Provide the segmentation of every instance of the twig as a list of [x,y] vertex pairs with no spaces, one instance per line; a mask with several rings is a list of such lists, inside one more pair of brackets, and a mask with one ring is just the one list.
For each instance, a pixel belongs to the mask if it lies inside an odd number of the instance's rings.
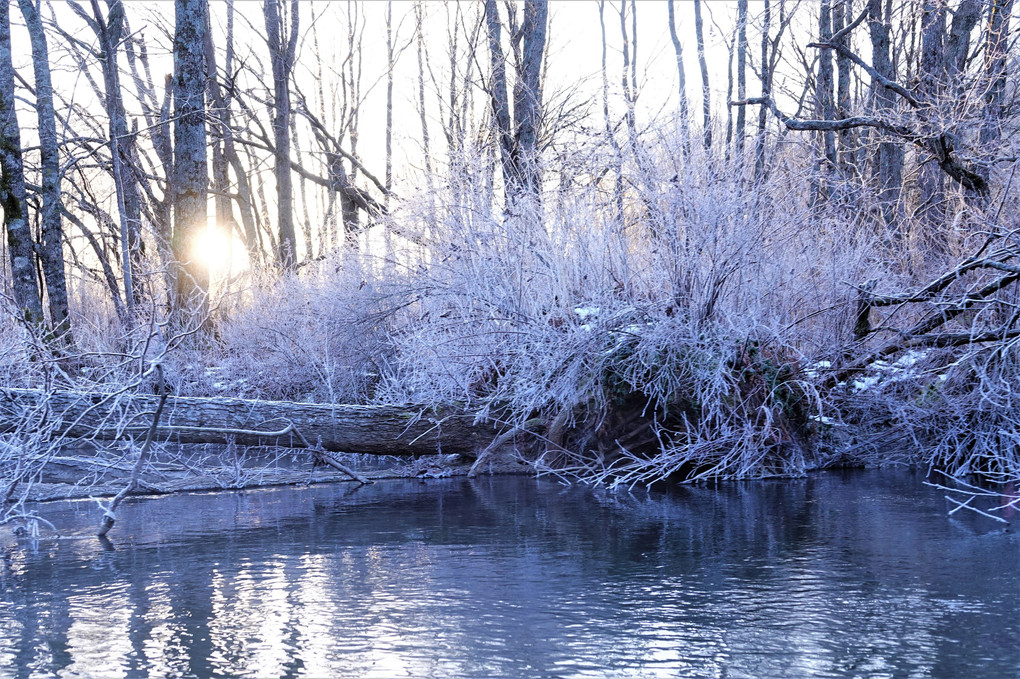
[[157,387],[160,397],[154,416],[134,467],[128,484],[113,499],[108,506],[103,506],[97,499],[97,502],[104,511],[103,522],[97,536],[103,539],[114,525],[116,520],[115,511],[124,498],[138,486],[138,478],[141,470],[148,458],[167,397],[167,393],[162,366],[158,362],[155,366],[157,378]]
[[345,474],[362,485],[372,485],[373,481],[358,473],[335,458],[323,448],[320,437],[317,441],[316,445],[312,446],[305,436],[295,427],[291,423],[290,427],[298,437],[304,443],[306,448],[310,449],[315,457]]

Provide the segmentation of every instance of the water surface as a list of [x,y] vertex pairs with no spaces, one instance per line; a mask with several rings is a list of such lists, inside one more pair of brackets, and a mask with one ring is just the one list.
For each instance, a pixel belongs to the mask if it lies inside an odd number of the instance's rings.
[[[91,537],[6,541],[0,566],[0,676],[125,677],[234,676],[283,677],[1020,677],[1020,540],[979,516],[947,517],[944,499],[912,473],[883,471],[679,490],[669,495],[613,494],[522,478],[385,482],[358,489],[345,485],[136,499],[123,504],[108,546]],[[64,535],[93,533],[101,514],[94,502],[67,502],[40,506]]]

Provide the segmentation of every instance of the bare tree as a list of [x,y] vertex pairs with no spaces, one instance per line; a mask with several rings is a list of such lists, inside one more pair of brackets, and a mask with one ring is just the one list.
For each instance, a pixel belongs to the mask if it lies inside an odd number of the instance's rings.
[[[224,100],[219,81],[216,63],[216,51],[212,34],[210,13],[206,12],[206,25],[204,35],[207,77],[208,114],[207,118],[212,126],[208,131],[213,140],[211,144],[211,187],[214,197],[215,221],[219,228],[227,229],[228,233],[233,233],[237,225],[234,218],[232,201],[229,192],[230,183],[229,172],[229,163],[225,149],[226,137],[232,134],[229,106]],[[233,20],[232,11],[228,21]]]
[[[821,50],[816,77],[815,98],[816,114],[820,120],[836,120],[833,90],[834,86],[834,77],[832,55],[831,50]],[[831,0],[821,0],[819,7],[819,38],[822,43],[828,43],[832,38],[831,7]],[[836,158],[835,135],[834,131],[821,131],[823,156],[826,163],[824,169],[827,174],[836,166]]]
[[703,139],[704,148],[709,149],[712,143],[712,136],[710,83],[706,55],[703,22],[701,11],[702,0],[694,0],[695,22],[698,58],[702,84]]
[[[944,0],[924,0],[921,18],[921,55],[919,65],[919,79],[918,98],[921,104],[920,110],[922,119],[926,125],[939,128],[939,98],[942,88],[946,86],[945,77],[945,35],[946,9]],[[919,192],[917,213],[924,236],[933,248],[940,249],[943,241],[935,235],[943,228],[946,217],[946,199],[942,172],[938,165],[938,159],[935,155],[922,159],[918,172],[918,186]]]
[[513,89],[513,119],[511,115],[502,38],[502,25],[496,0],[485,0],[485,15],[488,37],[491,71],[489,89],[494,122],[499,143],[508,206],[512,206],[523,197],[537,198],[540,191],[540,175],[538,165],[538,132],[542,109],[541,72],[546,40],[548,13],[548,0],[525,0],[523,21],[511,41],[523,40],[521,61]]
[[[838,43],[843,49],[835,50],[835,63],[837,74],[834,104],[834,118],[844,118],[848,116],[851,109],[851,63],[848,56],[850,32],[844,30],[852,20],[850,12],[852,0],[837,0],[831,9],[832,41]],[[851,178],[856,174],[854,148],[854,130],[842,130],[837,135],[837,167],[846,186],[850,182],[844,181]]]
[[[298,34],[299,9],[297,0],[291,0],[289,17],[284,17],[283,0],[265,0],[264,9],[267,42],[270,54],[274,91],[272,115],[275,146],[275,173],[277,188],[277,199],[279,242],[278,262],[286,269],[293,269],[296,264],[296,238],[293,211],[293,186],[290,161],[291,132],[290,127],[291,106],[290,101],[290,80],[295,58]],[[289,32],[286,23],[289,18]]]
[[141,205],[135,148],[135,138],[129,131],[121,87],[118,55],[125,28],[124,4],[119,0],[107,0],[107,11],[105,16],[97,0],[90,0],[91,14],[74,0],[68,0],[69,6],[92,30],[97,39],[99,50],[97,55],[101,65],[103,78],[102,88],[88,76],[85,64],[85,54],[94,53],[93,47],[58,27],[63,37],[72,48],[80,52],[79,61],[94,90],[102,98],[109,122],[110,169],[115,186],[119,228],[120,250],[125,300],[129,319],[134,310],[136,295],[134,272],[140,265],[144,252],[144,243],[141,237]]
[[[883,13],[883,0],[869,0],[867,9],[874,74],[871,81],[871,97],[872,107],[877,116],[884,118],[892,118],[896,105],[896,96],[893,90],[886,87],[883,83],[895,81],[895,77],[890,51],[891,47],[889,18]],[[886,226],[895,234],[899,231],[899,205],[904,157],[903,147],[897,142],[884,139],[879,141],[874,150],[872,176],[877,188],[880,208]]]
[[985,93],[985,102],[984,119],[981,127],[980,140],[982,145],[991,145],[1001,137],[1007,81],[1009,34],[1009,26],[1014,4],[1012,0],[992,0],[989,5],[989,11],[984,63]]
[[[218,82],[211,85],[211,102],[214,112],[218,118],[218,128],[222,137],[222,153],[234,172],[237,189],[234,199],[237,204],[241,219],[243,240],[248,251],[249,261],[254,265],[262,260],[262,250],[255,218],[253,193],[247,170],[244,166],[235,144],[231,110],[233,102],[233,74],[235,53],[234,38],[235,4],[233,0],[227,0],[226,5],[227,10],[224,63],[224,69],[229,87],[224,87],[222,95]],[[210,78],[217,78],[217,71],[210,62]]]
[[620,145],[616,138],[615,131],[610,114],[609,81],[608,77],[607,58],[608,46],[605,21],[605,0],[600,0],[598,5],[601,34],[602,110],[606,136],[613,152],[613,166],[615,177],[614,193],[616,210],[616,218],[622,226],[624,210],[623,157]]
[[[770,44],[771,6],[770,0],[764,0],[764,8],[761,33],[760,80],[762,96],[768,96],[772,88],[772,77],[773,71],[770,58],[769,48]],[[755,143],[755,165],[754,176],[756,180],[760,180],[765,174],[765,138],[767,122],[767,107],[763,104],[759,109],[758,128]]]
[[178,262],[176,306],[180,308],[197,303],[203,309],[209,282],[209,271],[194,257],[193,248],[197,237],[207,226],[207,195],[208,177],[205,115],[206,69],[206,51],[205,40],[207,3],[202,0],[175,0],[174,71],[174,171],[172,185],[174,209],[173,253]]
[[26,196],[20,131],[15,110],[15,75],[12,58],[10,22],[10,2],[0,2],[0,172],[0,205],[3,209],[13,283],[13,294],[20,316],[26,321],[33,324],[40,324],[44,321],[40,293],[35,276],[34,259],[34,246],[26,212]]
[[[747,0],[737,0],[737,24],[736,29],[737,33],[736,40],[737,98],[742,101],[746,98],[746,82],[747,38],[748,4]],[[742,159],[744,148],[744,141],[746,125],[746,110],[744,106],[737,107],[735,138],[735,148],[737,157]]]
[[392,189],[392,143],[393,121],[393,93],[395,58],[395,52],[393,30],[393,13],[392,0],[387,0],[386,17],[386,48],[387,62],[386,85],[386,111],[385,134],[385,185],[387,192],[385,199],[387,206],[390,200],[389,193]]
[[675,0],[667,0],[668,17],[670,37],[672,42],[677,65],[678,79],[679,111],[685,135],[689,134],[689,109],[686,91],[686,77],[683,59],[682,45],[677,34],[675,12]]
[[43,271],[50,315],[51,330],[56,335],[69,339],[70,323],[68,316],[68,304],[63,252],[63,231],[61,219],[61,182],[59,153],[54,106],[54,99],[47,44],[40,15],[32,0],[19,0],[19,5],[29,32],[32,50],[40,149],[41,189],[41,231],[42,239],[39,250]]

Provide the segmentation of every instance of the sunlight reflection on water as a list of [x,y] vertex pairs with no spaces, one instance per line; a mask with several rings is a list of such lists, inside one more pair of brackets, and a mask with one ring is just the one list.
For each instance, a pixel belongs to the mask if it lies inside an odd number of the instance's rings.
[[[161,677],[195,676],[310,677],[725,677],[1019,676],[1020,591],[1014,578],[1020,563],[1018,540],[978,522],[950,523],[939,498],[908,475],[827,475],[800,482],[740,484],[715,490],[691,489],[668,496],[609,496],[522,479],[381,484],[354,492],[347,486],[169,497],[125,504],[114,551],[104,551],[95,540],[48,540],[3,544],[0,604],[0,676]],[[94,509],[80,502],[45,507],[64,532],[85,531],[99,522]]]

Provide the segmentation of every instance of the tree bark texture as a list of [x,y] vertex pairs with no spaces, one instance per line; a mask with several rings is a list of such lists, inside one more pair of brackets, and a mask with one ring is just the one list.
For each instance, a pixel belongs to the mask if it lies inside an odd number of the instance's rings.
[[286,35],[282,12],[282,0],[265,0],[264,13],[274,86],[273,115],[273,127],[275,146],[275,175],[277,187],[277,201],[279,244],[278,261],[286,270],[292,270],[296,265],[296,238],[293,213],[293,185],[290,161],[291,138],[290,133],[290,75],[294,62],[298,33],[298,0],[292,0],[290,12],[290,35]]
[[[898,206],[901,192],[904,151],[899,142],[881,141],[877,146],[873,159],[873,180],[878,192],[881,213],[887,229],[896,235],[899,231]],[[890,50],[890,27],[883,11],[883,0],[868,0],[868,18],[874,69],[881,77],[891,81],[895,79]],[[873,78],[871,85],[872,106],[879,117],[891,117],[895,109],[894,93]]]
[[538,150],[537,141],[542,108],[541,76],[548,17],[548,0],[525,0],[524,17],[520,30],[523,45],[519,68],[513,90],[513,119],[511,115],[505,64],[506,60],[502,44],[502,25],[496,0],[485,0],[484,11],[489,46],[491,70],[489,87],[492,110],[501,156],[504,183],[508,204],[512,205],[524,197],[537,198],[540,190],[540,177],[537,160]]
[[[836,77],[836,92],[834,109],[836,118],[847,118],[851,113],[851,62],[846,52],[850,47],[849,33],[843,31],[853,20],[850,11],[851,0],[837,0],[831,10],[832,32],[833,36],[840,36],[837,41],[845,50],[838,50],[835,55]],[[846,130],[837,134],[837,145],[838,167],[843,178],[847,179],[856,174],[856,168],[854,131]]]
[[10,3],[5,0],[0,0],[0,173],[0,205],[3,209],[12,277],[12,291],[19,315],[29,323],[38,324],[43,322],[41,298],[35,274],[33,240],[26,212],[26,195],[20,131],[15,110],[15,75],[12,60],[10,22]]
[[[475,454],[493,441],[498,432],[488,424],[474,424],[472,414],[410,407],[339,405],[265,401],[224,398],[168,397],[158,431],[159,440],[181,443],[235,443],[246,446],[321,447],[324,451],[389,455],[413,456],[443,453]],[[143,438],[151,425],[159,400],[159,396],[139,395],[114,396],[73,392],[46,393],[34,390],[0,389],[0,432],[16,428],[24,415],[45,408],[49,419],[42,427],[52,427],[53,435],[103,440]]]
[[19,5],[28,29],[32,49],[41,162],[41,223],[42,241],[39,254],[41,259],[50,313],[51,329],[56,336],[66,336],[69,330],[67,289],[64,265],[60,191],[61,184],[58,141],[56,127],[53,92],[49,61],[48,49],[41,19],[33,0],[19,0]]
[[176,289],[178,309],[190,308],[201,312],[209,282],[208,270],[194,257],[193,246],[198,235],[207,228],[207,195],[208,179],[205,111],[206,73],[205,37],[207,3],[203,0],[175,0],[174,73],[174,175],[172,185],[174,211],[173,252],[178,264]]
[[[820,50],[816,86],[816,109],[819,120],[836,120],[834,94],[834,70],[831,50]],[[831,0],[821,0],[819,8],[819,38],[821,43],[828,43],[832,36],[832,28],[831,17],[832,13]],[[831,171],[837,164],[835,141],[835,133],[830,131],[822,131],[823,153],[828,165],[826,172]]]
[[538,195],[540,188],[540,175],[538,165],[538,135],[542,113],[542,63],[545,50],[548,19],[548,0],[526,0],[524,10],[522,63],[514,88],[514,112],[516,120],[519,173],[522,190],[533,196]]
[[980,140],[982,145],[989,145],[1000,139],[1007,83],[1007,63],[1009,40],[1009,23],[1013,8],[1013,0],[993,0],[990,4],[984,67],[986,81],[985,90],[985,104],[984,119],[981,127]]
[[[944,0],[924,0],[921,19],[921,58],[919,69],[921,112],[922,121],[928,125],[938,125],[936,118],[939,107],[939,95],[945,85],[945,21],[946,17]],[[938,155],[933,158],[922,158],[918,173],[918,213],[924,239],[937,250],[941,249],[938,233],[945,227],[945,195],[943,177],[939,165]]]

